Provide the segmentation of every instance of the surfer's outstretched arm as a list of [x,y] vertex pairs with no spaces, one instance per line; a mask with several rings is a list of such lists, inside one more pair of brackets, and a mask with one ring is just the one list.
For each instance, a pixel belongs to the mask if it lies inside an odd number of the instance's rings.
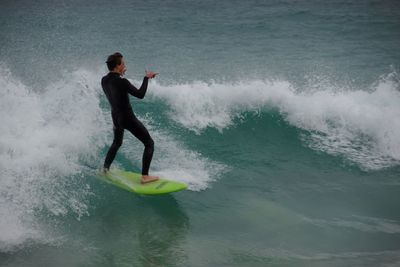
[[138,98],[143,99],[146,93],[148,85],[148,77],[144,77],[143,80],[141,87],[138,89],[133,85],[126,79],[122,79],[123,84],[129,94]]
[[146,93],[148,85],[148,79],[151,79],[155,77],[158,73],[156,73],[149,71],[145,71],[145,76],[143,79],[143,81],[141,87],[138,89],[133,85],[126,79],[122,79],[124,86],[128,92],[130,94],[138,98],[143,99]]

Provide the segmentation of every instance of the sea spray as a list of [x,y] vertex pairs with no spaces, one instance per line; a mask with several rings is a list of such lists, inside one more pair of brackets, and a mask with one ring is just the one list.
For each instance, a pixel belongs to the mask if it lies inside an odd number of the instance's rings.
[[48,239],[45,232],[35,218],[35,213],[42,211],[56,216],[65,215],[70,212],[79,217],[87,212],[86,198],[90,192],[85,182],[80,175],[85,169],[83,162],[97,160],[98,156],[98,151],[104,143],[105,137],[104,126],[104,114],[99,106],[98,87],[94,83],[97,78],[82,70],[69,74],[58,81],[51,83],[39,94],[17,80],[5,66],[0,66],[0,111],[2,120],[0,124],[0,166],[1,170],[0,207],[0,246],[0,250],[9,250],[21,245],[30,240],[43,242]]

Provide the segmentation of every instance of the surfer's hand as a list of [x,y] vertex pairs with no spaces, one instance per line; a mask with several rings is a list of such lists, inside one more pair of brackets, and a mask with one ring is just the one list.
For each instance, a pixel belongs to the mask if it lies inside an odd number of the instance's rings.
[[155,76],[159,74],[157,73],[145,70],[145,75],[146,77],[151,79],[155,77]]

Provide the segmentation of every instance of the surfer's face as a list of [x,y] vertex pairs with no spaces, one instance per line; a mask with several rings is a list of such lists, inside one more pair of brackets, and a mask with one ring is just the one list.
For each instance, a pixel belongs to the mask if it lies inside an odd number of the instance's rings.
[[121,60],[121,64],[116,66],[116,70],[119,74],[120,72],[120,75],[124,75],[126,71],[126,68],[125,63],[123,57]]

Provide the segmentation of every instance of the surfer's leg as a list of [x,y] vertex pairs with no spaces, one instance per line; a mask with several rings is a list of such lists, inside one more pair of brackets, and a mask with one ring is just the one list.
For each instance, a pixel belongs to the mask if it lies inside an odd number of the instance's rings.
[[145,147],[144,149],[142,161],[142,175],[144,176],[148,176],[148,174],[153,154],[154,150],[154,142],[150,135],[148,131],[145,127],[136,117],[131,117],[125,128],[128,130],[137,138],[143,143]]
[[114,139],[112,144],[108,151],[106,158],[105,157],[104,168],[106,170],[108,170],[115,157],[117,152],[119,148],[122,144],[123,138],[123,134],[124,130],[123,128],[119,128],[114,126],[114,130],[113,128],[114,134]]

